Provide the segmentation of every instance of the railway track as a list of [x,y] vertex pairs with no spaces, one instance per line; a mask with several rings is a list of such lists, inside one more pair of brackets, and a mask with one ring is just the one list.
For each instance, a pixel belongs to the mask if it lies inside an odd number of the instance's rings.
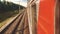
[[27,16],[27,12],[26,11],[22,11],[24,12],[20,13],[18,17],[10,24],[2,31],[1,30],[0,34],[29,34],[28,21]]

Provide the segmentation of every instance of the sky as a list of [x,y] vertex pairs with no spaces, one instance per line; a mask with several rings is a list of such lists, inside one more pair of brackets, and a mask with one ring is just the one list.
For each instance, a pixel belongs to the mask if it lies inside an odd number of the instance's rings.
[[[25,7],[27,7],[27,0],[5,0],[7,1],[15,3],[21,5]],[[4,0],[0,0],[2,1]]]

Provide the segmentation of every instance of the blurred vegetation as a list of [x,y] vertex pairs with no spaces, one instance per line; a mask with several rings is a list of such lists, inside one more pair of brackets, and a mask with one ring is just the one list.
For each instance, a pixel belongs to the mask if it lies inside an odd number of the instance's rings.
[[7,1],[1,2],[0,0],[0,23],[8,18],[9,18],[13,16],[14,16],[20,12],[18,11],[19,9],[20,6],[20,10],[24,8],[26,8],[20,5],[16,4],[15,4],[11,2],[5,2]]
[[0,13],[3,12],[1,13],[5,12],[17,10],[19,10],[19,5],[21,10],[22,9],[24,8],[24,7],[20,5],[15,4],[11,2],[5,2],[7,1],[1,2],[0,0]]

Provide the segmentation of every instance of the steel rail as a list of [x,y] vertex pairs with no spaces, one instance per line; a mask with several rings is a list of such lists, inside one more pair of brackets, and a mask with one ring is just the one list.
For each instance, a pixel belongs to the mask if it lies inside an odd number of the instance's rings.
[[[23,16],[23,11],[21,13],[19,13],[19,15],[16,17],[16,19],[13,20],[10,24],[5,27],[0,33],[0,34],[11,34],[12,31],[14,30],[15,26],[17,26],[17,25],[22,16]],[[10,29],[8,30],[8,29]],[[11,30],[9,31],[9,30]]]

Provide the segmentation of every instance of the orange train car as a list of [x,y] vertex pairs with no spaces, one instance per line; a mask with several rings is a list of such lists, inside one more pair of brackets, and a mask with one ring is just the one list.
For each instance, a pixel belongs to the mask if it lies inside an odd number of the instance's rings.
[[[56,27],[58,27],[56,26],[57,25],[57,23],[60,23],[58,21],[59,18],[56,17],[58,13],[57,12],[60,12],[58,10],[56,10],[57,7],[59,4],[57,3],[58,2],[58,0],[40,0],[40,3],[39,3],[38,24],[37,24],[38,26],[37,26],[37,34],[57,34],[57,32],[58,32],[58,34],[59,34],[59,30],[58,31]],[[60,26],[58,25],[58,26]]]

